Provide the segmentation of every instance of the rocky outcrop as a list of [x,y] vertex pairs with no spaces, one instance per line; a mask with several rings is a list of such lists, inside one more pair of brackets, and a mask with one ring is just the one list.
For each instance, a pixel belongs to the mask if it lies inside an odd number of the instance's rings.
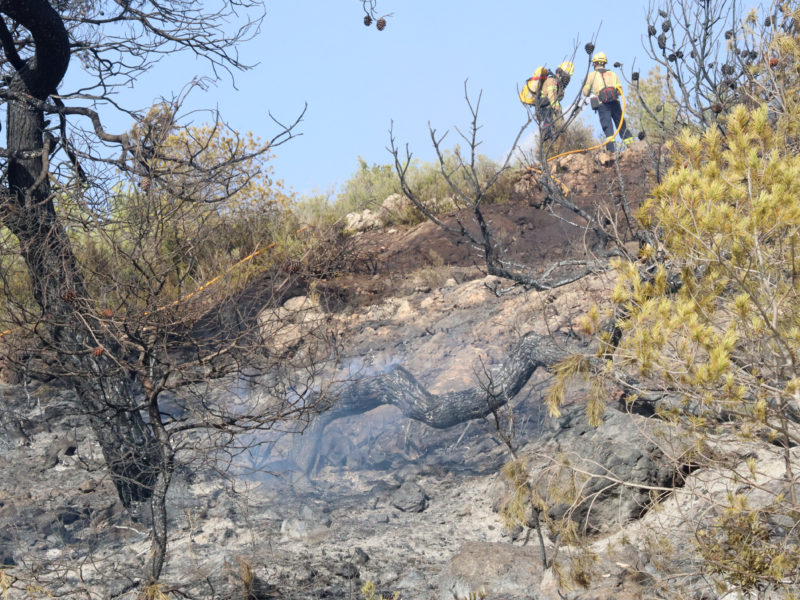
[[[367,209],[345,215],[345,230],[355,233],[384,228],[394,224],[416,223],[424,219],[423,215],[410,199],[401,194],[390,194],[376,210]],[[446,197],[442,199],[433,199],[426,203],[426,208],[434,214],[438,214],[456,210],[458,206],[452,198]]]
[[565,586],[559,584],[559,575],[569,577],[569,568],[563,565],[557,569],[543,566],[538,549],[532,546],[521,546],[502,543],[466,542],[449,562],[440,575],[438,600],[447,600],[484,597],[490,600],[637,600],[650,597],[646,584],[651,577],[639,568],[634,548],[624,547],[599,559],[591,565],[584,586],[574,583]]
[[483,593],[488,598],[503,598],[507,600],[541,600],[540,588],[544,572],[538,550],[532,546],[521,547],[503,543],[467,542],[446,566],[440,575],[438,585],[438,600],[450,600],[457,598],[479,597]]
[[680,460],[679,444],[675,439],[675,432],[668,424],[636,415],[623,413],[610,407],[606,408],[599,426],[590,425],[584,404],[576,404],[565,409],[561,417],[547,422],[541,438],[528,444],[523,451],[529,461],[531,482],[535,492],[545,503],[548,516],[553,519],[570,518],[579,525],[579,530],[586,533],[606,532],[618,529],[630,520],[640,518],[652,505],[654,500],[682,483],[684,466]]
[[387,226],[392,223],[407,222],[416,209],[411,201],[401,194],[392,194],[386,198],[376,210],[366,209],[360,212],[349,213],[345,217],[345,230],[351,232],[361,232],[373,229],[379,229]]
[[331,422],[344,417],[364,413],[385,404],[390,404],[400,409],[404,416],[438,429],[448,428],[474,419],[485,417],[506,404],[519,393],[537,368],[552,366],[569,355],[566,337],[544,336],[531,332],[521,338],[502,364],[495,369],[485,372],[486,381],[480,382],[473,388],[437,395],[432,394],[410,373],[401,366],[396,365],[380,375],[361,378],[336,392],[337,404],[318,416],[299,441],[294,460],[305,473],[309,473],[316,462],[320,442],[325,429]]

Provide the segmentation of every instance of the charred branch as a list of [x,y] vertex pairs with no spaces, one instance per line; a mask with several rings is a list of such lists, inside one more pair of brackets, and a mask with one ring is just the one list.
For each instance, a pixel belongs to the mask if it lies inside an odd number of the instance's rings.
[[[595,235],[592,250],[597,259],[575,263],[562,262],[554,269],[548,269],[544,276],[536,276],[531,270],[506,259],[507,250],[496,237],[483,211],[488,193],[503,174],[512,169],[512,159],[523,136],[534,119],[532,114],[519,130],[503,163],[490,176],[481,176],[478,171],[479,123],[480,93],[476,102],[471,101],[465,81],[464,94],[472,118],[468,132],[456,131],[469,147],[469,152],[465,158],[457,147],[454,153],[455,162],[448,162],[443,146],[448,133],[440,134],[429,125],[431,143],[436,153],[440,172],[450,191],[455,204],[461,209],[455,216],[455,226],[446,221],[410,186],[409,171],[413,157],[407,145],[403,156],[391,128],[389,148],[403,193],[425,217],[449,234],[460,237],[478,250],[487,274],[508,279],[527,289],[548,290],[565,285],[600,269],[602,260],[610,255],[607,247],[622,248],[624,240],[604,226],[597,217],[575,204],[553,179],[546,161],[541,173],[540,182],[553,203],[577,216],[583,228]],[[575,270],[562,277],[550,278],[554,271],[561,270],[567,266],[574,266]],[[461,184],[455,179],[458,174],[462,174],[467,184]],[[464,224],[463,214],[473,221],[471,225]]]
[[335,394],[337,401],[331,409],[321,414],[299,440],[295,461],[304,472],[309,473],[315,464],[323,431],[330,423],[340,418],[360,414],[386,404],[396,406],[403,415],[437,429],[443,429],[471,420],[485,417],[506,404],[518,394],[537,368],[555,365],[569,355],[567,339],[530,333],[520,339],[499,368],[493,372],[490,385],[479,385],[471,389],[439,395],[430,394],[404,367],[398,366],[377,377],[360,379]]

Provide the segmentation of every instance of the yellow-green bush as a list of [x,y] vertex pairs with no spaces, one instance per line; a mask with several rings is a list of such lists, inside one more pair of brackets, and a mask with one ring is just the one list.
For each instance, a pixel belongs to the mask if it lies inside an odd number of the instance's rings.
[[[684,132],[670,145],[674,167],[639,210],[639,220],[657,244],[643,247],[639,263],[620,261],[615,264],[619,282],[613,294],[622,335],[615,354],[616,368],[627,368],[647,386],[680,394],[686,407],[685,430],[699,442],[725,432],[744,440],[757,434],[784,448],[787,478],[798,469],[790,449],[800,438],[789,412],[797,407],[800,377],[800,158],[792,151],[785,131],[770,126],[766,106],[752,112],[738,106],[725,120],[725,137],[715,128],[701,134]],[[775,533],[768,520],[778,514],[794,518],[800,509],[797,500],[775,490],[766,506],[751,508],[740,494],[717,500],[717,517],[701,528],[696,541],[710,573],[718,575],[723,583],[743,589],[792,584],[800,574],[798,538]],[[729,471],[709,457],[707,465],[722,469],[732,483],[755,485],[756,476]],[[651,276],[642,278],[642,267],[649,263]]]

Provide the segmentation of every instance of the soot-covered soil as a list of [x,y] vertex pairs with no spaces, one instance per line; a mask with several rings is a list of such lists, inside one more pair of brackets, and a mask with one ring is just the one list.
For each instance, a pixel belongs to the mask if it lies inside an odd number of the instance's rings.
[[[495,510],[502,493],[496,472],[509,457],[491,419],[437,431],[405,419],[392,407],[382,407],[365,415],[344,419],[328,427],[321,457],[310,479],[290,467],[290,443],[277,444],[271,455],[252,458],[271,471],[245,480],[225,481],[212,472],[180,470],[171,491],[169,556],[164,581],[196,597],[295,598],[361,599],[360,586],[372,580],[387,597],[397,590],[407,599],[449,598],[439,587],[439,574],[464,543],[509,543],[519,532],[507,532]],[[340,333],[343,368],[360,377],[400,363],[434,394],[479,385],[486,372],[526,332],[570,331],[576,319],[592,302],[600,302],[612,283],[601,273],[554,292],[514,291],[498,298],[489,288],[509,284],[483,274],[477,249],[428,222],[414,227],[367,231],[356,236],[353,267],[326,285],[346,300],[325,316]],[[69,392],[33,383],[26,386],[5,386],[0,450],[0,563],[53,593],[70,596],[135,598],[135,591],[123,593],[135,580],[148,553],[147,518],[132,516],[117,502],[88,429],[65,409]],[[484,213],[512,259],[541,270],[553,261],[586,255],[586,231],[567,222],[565,213],[553,213],[535,182],[523,180],[512,202],[486,207]],[[647,191],[646,152],[643,146],[624,153],[617,165],[601,157],[577,156],[562,160],[556,171],[576,203],[589,211],[601,206],[620,216],[623,188],[633,210]],[[535,437],[542,423],[541,397],[548,375],[537,372],[514,403],[516,445]],[[445,219],[469,221],[469,215],[452,215]]]
[[[445,231],[430,221],[413,227],[390,227],[357,233],[355,259],[350,263],[352,268],[330,287],[341,290],[351,302],[370,303],[413,286],[413,276],[425,270],[434,270],[443,266],[458,267],[454,276],[457,282],[480,276],[485,264],[481,252],[464,238]],[[581,222],[567,210],[554,207],[537,181],[538,176],[522,174],[510,202],[483,206],[483,213],[499,246],[504,249],[507,259],[540,272],[556,261],[574,258],[586,258],[593,240]],[[570,155],[554,162],[554,176],[569,190],[568,199],[579,207],[607,222],[612,219],[622,228],[627,227],[628,219],[653,186],[652,161],[647,145],[637,143],[619,157],[618,163],[607,153]],[[477,233],[477,228],[468,210],[442,216],[442,220],[450,226],[460,222]],[[425,289],[423,282],[416,285],[416,289]]]

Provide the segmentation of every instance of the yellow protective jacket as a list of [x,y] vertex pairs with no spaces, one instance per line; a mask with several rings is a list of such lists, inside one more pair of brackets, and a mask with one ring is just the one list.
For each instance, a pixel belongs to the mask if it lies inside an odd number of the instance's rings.
[[554,109],[560,109],[560,102],[563,98],[565,94],[565,90],[559,84],[558,79],[554,76],[550,76],[543,82],[541,92],[541,98],[547,100]]
[[588,74],[582,90],[584,96],[596,95],[601,90],[607,87],[615,87],[620,94],[623,92],[621,84],[616,74],[612,71],[601,69],[596,69]]

